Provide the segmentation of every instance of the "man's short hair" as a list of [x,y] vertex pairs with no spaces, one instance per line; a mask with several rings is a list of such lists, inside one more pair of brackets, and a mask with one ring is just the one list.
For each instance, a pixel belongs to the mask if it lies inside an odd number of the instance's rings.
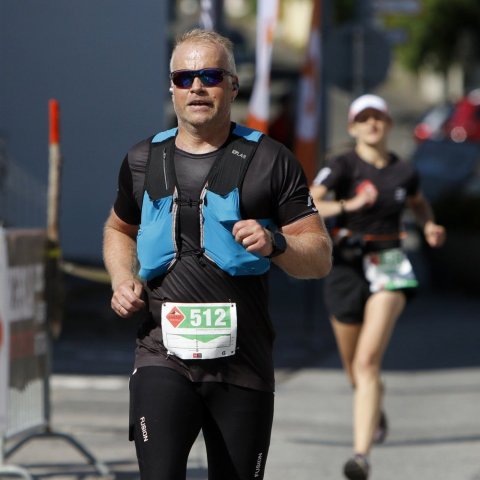
[[219,45],[224,48],[227,58],[227,68],[232,74],[236,75],[236,65],[234,55],[234,46],[232,41],[216,32],[197,28],[190,30],[183,33],[178,36],[172,52],[170,63],[170,69],[172,64],[173,55],[177,47],[186,42],[197,43],[203,43]]

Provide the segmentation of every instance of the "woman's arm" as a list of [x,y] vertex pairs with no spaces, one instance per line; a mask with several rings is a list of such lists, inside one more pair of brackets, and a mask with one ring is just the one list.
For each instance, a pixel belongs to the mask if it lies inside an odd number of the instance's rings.
[[433,211],[429,203],[422,193],[418,192],[416,195],[407,198],[407,205],[411,210],[414,215],[417,222],[423,229],[424,235],[427,242],[431,247],[439,247],[443,245],[446,239],[446,232],[444,227],[435,223]]
[[349,199],[324,200],[329,190],[324,185],[312,186],[309,188],[316,207],[323,219],[339,215],[343,213],[356,211],[374,204],[378,196],[378,192],[374,185],[370,183],[358,191],[355,196]]

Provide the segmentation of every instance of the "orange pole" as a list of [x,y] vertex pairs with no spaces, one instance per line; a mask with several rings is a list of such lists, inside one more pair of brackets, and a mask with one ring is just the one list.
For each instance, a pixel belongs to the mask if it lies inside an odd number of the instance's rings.
[[57,338],[60,334],[61,330],[63,314],[63,299],[64,297],[62,275],[60,264],[62,255],[61,253],[59,229],[59,221],[62,160],[60,150],[60,115],[59,102],[54,99],[50,99],[48,104],[49,116],[49,165],[47,211],[47,251],[46,274],[46,291],[47,309],[50,328],[53,338]]
[[49,99],[49,145],[56,144],[60,144],[60,118],[59,105],[58,101],[54,99]]
[[58,101],[54,99],[49,99],[49,172],[47,216],[47,234],[48,238],[54,245],[58,246],[59,238],[59,229],[58,225],[59,213],[60,181],[61,170],[60,137],[60,111]]

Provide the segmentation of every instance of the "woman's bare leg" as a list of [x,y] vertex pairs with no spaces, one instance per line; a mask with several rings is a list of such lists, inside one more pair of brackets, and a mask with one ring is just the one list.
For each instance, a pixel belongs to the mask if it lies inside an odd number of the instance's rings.
[[371,448],[374,432],[378,424],[382,397],[381,366],[384,355],[394,329],[396,321],[404,308],[406,302],[404,294],[400,292],[391,292],[383,291],[372,295],[367,302],[364,313],[364,322],[357,343],[353,360],[352,367],[355,388],[354,397],[354,452],[367,455]]

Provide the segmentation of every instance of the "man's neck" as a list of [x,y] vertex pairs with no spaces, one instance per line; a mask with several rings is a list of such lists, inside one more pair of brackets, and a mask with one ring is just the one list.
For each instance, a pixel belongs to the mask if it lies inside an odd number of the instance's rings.
[[177,147],[186,152],[197,154],[209,153],[218,149],[225,143],[229,136],[231,126],[230,122],[221,128],[213,128],[210,126],[206,126],[202,128],[196,128],[189,126],[187,129],[185,126],[179,125],[175,143]]

